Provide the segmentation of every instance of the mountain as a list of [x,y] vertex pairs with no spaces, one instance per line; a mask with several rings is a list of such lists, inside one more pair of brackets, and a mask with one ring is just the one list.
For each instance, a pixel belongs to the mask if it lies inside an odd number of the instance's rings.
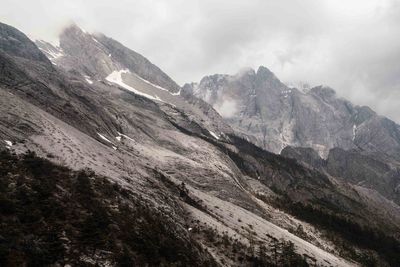
[[114,70],[125,68],[129,69],[143,78],[153,83],[166,88],[174,93],[178,92],[180,88],[172,79],[156,66],[147,59],[139,54],[125,47],[116,41],[101,34],[92,35],[84,31],[77,26],[73,24],[64,29],[60,37],[60,46],[56,47],[44,41],[37,41],[36,43],[41,50],[56,64],[61,64],[66,70],[77,70],[92,78],[103,79]]
[[[376,190],[389,199],[399,204],[400,168],[399,154],[400,144],[400,126],[387,118],[378,115],[368,107],[355,105],[344,99],[337,97],[333,89],[323,86],[311,87],[300,83],[301,91],[293,86],[287,87],[274,74],[264,67],[260,67],[257,72],[251,69],[245,70],[233,76],[225,75],[216,75],[204,77],[199,84],[194,83],[184,85],[183,94],[193,95],[202,99],[214,106],[231,126],[244,137],[261,147],[294,159],[307,165],[344,180],[357,186],[362,185],[367,188]],[[226,114],[227,109],[232,114]]]
[[[383,266],[398,266],[400,262],[400,207],[377,191],[361,187],[294,159],[266,151],[236,133],[210,105],[175,86],[171,78],[140,55],[104,36],[84,32],[75,25],[66,28],[60,38],[60,48],[43,41],[34,43],[18,30],[5,24],[0,24],[0,138],[0,222],[0,266],[36,265],[119,266],[145,265],[154,266],[347,266],[379,264]],[[261,70],[259,83],[282,86],[276,78],[267,81],[272,74]]]
[[230,126],[224,122],[217,112],[200,101],[196,100],[190,98],[186,100],[180,97],[180,88],[170,77],[144,57],[133,51],[125,47],[116,41],[101,34],[90,34],[84,31],[74,24],[73,24],[64,29],[60,36],[60,46],[56,47],[44,41],[36,41],[38,48],[49,57],[54,65],[69,73],[79,76],[87,83],[93,87],[106,82],[110,84],[118,86],[159,103],[164,103],[164,109],[177,107],[182,110],[193,120],[200,124],[206,124],[205,128],[214,133],[232,133]]
[[272,152],[279,153],[287,146],[304,147],[310,147],[317,151],[321,157],[326,158],[330,149],[337,147],[347,150],[352,149],[358,149],[366,152],[382,154],[400,160],[400,126],[387,118],[378,115],[368,107],[355,105],[344,99],[338,97],[333,89],[325,86],[319,86],[304,90],[286,86],[268,69],[262,66],[256,71],[250,69],[242,71],[235,75],[223,75],[217,74],[205,77],[198,83],[187,84],[183,87],[186,94],[193,95],[211,104],[237,132],[259,146]]

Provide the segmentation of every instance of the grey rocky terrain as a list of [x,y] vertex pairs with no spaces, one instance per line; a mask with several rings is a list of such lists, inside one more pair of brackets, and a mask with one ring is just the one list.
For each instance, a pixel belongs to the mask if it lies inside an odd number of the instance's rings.
[[218,75],[206,76],[198,83],[186,84],[183,88],[183,94],[193,95],[209,103],[222,114],[226,122],[230,124],[235,131],[251,142],[270,151],[281,154],[340,178],[357,186],[361,186],[376,190],[389,199],[399,204],[399,186],[400,177],[399,172],[400,126],[387,118],[379,115],[366,106],[357,106],[346,100],[337,96],[334,90],[325,86],[311,87],[300,83],[301,89],[283,84],[273,73],[266,68],[261,66],[257,71],[251,69],[245,70],[235,75]]
[[361,186],[378,192],[383,196],[390,200],[400,204],[400,165],[398,161],[384,156],[378,156],[374,154],[363,153],[358,150],[346,150],[339,148],[334,148],[330,150],[326,160],[322,159],[313,149],[309,148],[286,147],[281,154],[284,156],[295,159],[299,162],[309,167],[317,169],[333,176],[342,178],[344,180],[357,186]]
[[[331,147],[362,148],[371,153],[379,152],[394,158],[398,157],[399,126],[363,107],[355,107],[343,100],[336,98],[332,90],[324,87],[313,88],[307,93],[288,88],[266,69],[245,72],[233,77],[219,75],[206,78],[198,85],[187,85],[182,89],[168,76],[145,58],[104,35],[86,33],[74,25],[65,29],[60,38],[60,48],[43,41],[33,42],[15,28],[0,23],[0,148],[19,155],[33,150],[37,155],[74,171],[88,168],[100,176],[124,189],[114,200],[104,201],[108,214],[121,208],[115,199],[124,199],[129,207],[145,202],[150,212],[166,218],[177,247],[182,251],[193,247],[190,265],[199,266],[206,264],[221,266],[253,266],[259,262],[267,266],[300,266],[305,263],[314,266],[358,266],[376,262],[383,266],[396,266],[399,260],[400,207],[385,197],[390,193],[355,185],[359,178],[350,172],[343,180],[342,171],[334,164],[326,171],[326,162],[310,150],[308,164],[267,151],[279,152],[288,144],[315,147],[321,155],[327,156]],[[124,251],[123,244],[112,250],[104,247],[88,251],[84,243],[74,253],[74,262],[91,266],[116,266],[114,250]],[[222,98],[235,99],[239,93],[242,97],[231,107],[228,102],[228,114],[221,112]],[[68,235],[56,232],[57,240],[68,248]],[[61,182],[57,187],[66,194],[73,194],[72,189]],[[70,264],[69,257],[57,258],[57,264]],[[328,129],[322,128],[319,122],[331,118]],[[0,259],[10,260],[14,254],[1,254]],[[277,246],[278,242],[288,242],[287,250]],[[1,242],[6,244],[10,241],[0,232]],[[185,262],[174,262],[175,266],[185,266]],[[379,171],[388,170],[378,164]],[[336,132],[339,123],[344,127]]]
[[185,92],[204,100],[213,106],[235,130],[257,145],[272,152],[279,153],[287,146],[304,147],[310,147],[317,151],[321,157],[326,158],[330,149],[337,147],[347,150],[356,149],[372,153],[377,152],[400,160],[400,126],[394,122],[377,114],[369,108],[364,106],[357,106],[337,96],[334,90],[325,86],[319,86],[304,90],[286,86],[268,69],[262,66],[257,71],[250,69],[242,71],[235,75],[227,75],[217,74],[205,77],[198,83],[187,84],[183,87]]

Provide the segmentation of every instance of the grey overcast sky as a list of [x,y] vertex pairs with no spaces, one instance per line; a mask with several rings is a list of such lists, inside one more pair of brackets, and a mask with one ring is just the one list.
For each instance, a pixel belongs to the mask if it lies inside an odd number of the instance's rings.
[[235,73],[245,67],[257,68],[261,64],[272,70],[283,82],[308,82],[312,85],[324,84],[333,87],[340,95],[360,105],[369,105],[379,113],[400,122],[400,1],[394,0],[195,0],[87,0],[83,1],[73,0],[0,0],[0,20],[20,29],[32,38],[57,42],[57,35],[64,26],[73,21],[86,30],[92,32],[102,32],[145,56],[160,67],[181,85],[186,82],[199,81],[203,76],[216,73]]

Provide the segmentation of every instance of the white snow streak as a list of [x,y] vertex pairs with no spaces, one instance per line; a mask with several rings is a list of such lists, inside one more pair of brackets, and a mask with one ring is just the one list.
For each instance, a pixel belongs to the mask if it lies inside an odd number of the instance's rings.
[[131,72],[127,69],[123,70],[117,71],[113,71],[110,75],[109,74],[106,78],[107,81],[114,83],[138,95],[140,95],[149,99],[158,101],[163,102],[157,95],[153,96],[139,91],[128,85],[123,82],[122,78],[122,74],[125,73],[129,73]]
[[93,41],[94,41],[99,44],[101,44],[97,41],[99,40],[97,40],[93,37],[92,36]]
[[219,140],[219,137],[213,132],[209,130],[209,132],[215,139]]
[[356,136],[357,128],[357,126],[355,125],[353,125],[353,135],[352,140],[354,141]]
[[123,137],[133,142],[135,142],[135,140],[126,135],[122,134],[118,132],[116,132],[120,135],[118,136],[120,141],[122,136]]
[[64,54],[61,52],[54,52],[49,50],[48,52],[47,50],[48,54],[52,57],[52,60],[62,57]]
[[6,146],[10,148],[13,144],[12,142],[8,140],[4,140],[4,142],[8,145]]
[[58,47],[55,47],[55,49],[46,49],[48,50],[39,47],[40,50],[45,53],[48,54],[50,60],[53,60],[58,58],[64,56],[64,54],[62,48]]
[[5,142],[8,146],[12,146],[14,144],[12,142],[8,140],[4,140]]
[[170,92],[171,95],[177,96],[181,94],[181,88],[178,92],[174,93],[172,93]]
[[85,75],[84,77],[87,82],[87,83],[92,84],[93,84],[93,82],[90,78],[90,77]]
[[179,91],[175,93],[171,93],[169,90],[158,85],[154,84],[147,80],[146,80],[138,75],[136,74],[135,74],[139,79],[152,86],[156,88],[167,92],[170,93],[170,94],[175,96],[180,95],[181,91],[180,89]]
[[107,142],[113,144],[112,142],[103,135],[99,133],[96,134],[100,135],[98,136]]

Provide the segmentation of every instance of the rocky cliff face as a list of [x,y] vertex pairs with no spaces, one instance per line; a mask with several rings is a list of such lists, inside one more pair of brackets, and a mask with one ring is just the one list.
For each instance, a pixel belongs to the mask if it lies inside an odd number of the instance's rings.
[[309,148],[286,147],[281,153],[284,157],[292,158],[305,165],[319,170],[328,174],[342,179],[357,186],[375,190],[384,196],[388,199],[400,204],[400,165],[398,161],[379,153],[368,153],[357,150],[344,150],[340,148],[334,148],[330,150],[326,160],[322,159],[313,149]]
[[[291,159],[268,152],[237,135],[206,102],[196,99],[184,91],[180,94],[158,81],[165,80],[162,74],[147,76],[134,67],[138,63],[133,55],[128,62],[114,59],[108,60],[100,51],[112,44],[97,46],[91,35],[78,31],[68,38],[82,40],[79,50],[65,40],[61,50],[42,42],[38,44],[51,61],[42,60],[44,54],[16,29],[2,24],[7,31],[3,31],[0,40],[7,39],[8,32],[24,37],[22,49],[30,44],[32,55],[12,49],[0,49],[0,147],[18,155],[2,154],[1,164],[7,166],[5,187],[1,187],[1,204],[15,202],[17,208],[22,198],[12,190],[22,190],[36,201],[43,195],[49,205],[59,205],[70,196],[80,195],[74,186],[78,169],[89,168],[96,172],[83,182],[95,191],[88,204],[97,203],[107,221],[88,220],[96,230],[112,235],[113,242],[107,246],[102,243],[89,244],[79,239],[82,224],[73,225],[75,231],[62,231],[69,218],[56,213],[47,218],[39,212],[37,229],[51,230],[51,237],[58,245],[57,257],[51,259],[52,263],[65,265],[72,262],[115,266],[121,258],[139,263],[172,263],[179,266],[213,264],[220,266],[252,266],[260,262],[267,266],[279,260],[280,266],[299,266],[306,263],[321,266],[351,266],[375,260],[396,266],[400,261],[397,234],[400,228],[400,208],[375,191],[371,192]],[[245,72],[239,82],[231,81],[229,77],[222,77],[237,85],[238,91],[242,84],[254,84],[246,114],[253,114],[254,125],[262,126],[260,118],[275,121],[288,103],[284,101],[276,107],[263,107],[252,95],[265,94],[263,87],[273,87],[274,97],[284,97],[279,90],[285,88],[268,70],[262,69],[257,72]],[[68,208],[69,214],[79,221],[78,210],[89,220],[96,206],[81,207],[83,201],[73,197]],[[37,253],[29,254],[20,246],[15,246],[12,253],[2,251],[0,260],[12,260],[14,255],[23,255],[26,263]],[[181,258],[169,257],[152,237],[163,239],[162,248],[174,247],[174,251],[182,251]],[[143,227],[150,232],[148,236],[120,229],[143,229],[141,223],[150,221],[160,228]],[[15,240],[8,228],[0,228],[1,243],[11,244]],[[32,156],[28,150],[66,168],[58,167]],[[7,226],[21,214],[14,213],[6,216]],[[132,211],[140,212],[133,221],[123,218]],[[45,171],[52,170],[58,179],[50,180]],[[68,250],[70,240],[78,240],[72,252]],[[28,226],[17,224],[18,232],[26,232]],[[160,217],[166,219],[166,225],[156,224]],[[38,185],[50,185],[43,192]],[[170,236],[157,231],[166,229]],[[32,162],[42,162],[37,169]],[[56,50],[63,54],[57,58]],[[140,211],[146,214],[141,220]]]
[[78,71],[85,75],[94,79],[103,79],[114,71],[119,70],[128,69],[143,78],[174,93],[178,92],[180,88],[170,77],[144,57],[137,53],[125,47],[116,41],[102,34],[91,34],[86,32],[73,24],[64,29],[60,35],[59,39],[60,45],[56,47],[44,41],[35,41],[38,46],[50,59],[54,64],[62,66],[64,69]]
[[310,147],[317,151],[321,157],[326,158],[331,148],[338,147],[345,149],[360,149],[372,152],[378,151],[399,159],[400,153],[400,126],[386,118],[379,116],[367,107],[356,106],[345,100],[337,97],[333,89],[323,86],[314,87],[305,91],[284,85],[271,71],[264,67],[260,67],[257,71],[251,70],[243,71],[235,75],[214,75],[205,77],[198,83],[187,84],[183,87],[185,91],[198,97],[211,104],[235,130],[259,146],[276,153],[280,152],[283,148],[289,145],[300,147]]

